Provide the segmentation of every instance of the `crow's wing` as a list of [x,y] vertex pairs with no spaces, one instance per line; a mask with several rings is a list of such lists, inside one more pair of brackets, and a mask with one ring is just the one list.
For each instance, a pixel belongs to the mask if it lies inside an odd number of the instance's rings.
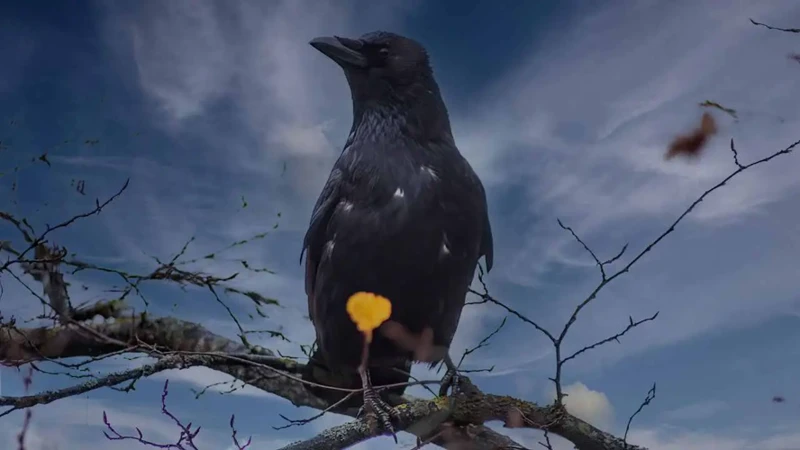
[[[445,223],[445,233],[451,237],[449,245],[454,247],[452,255],[460,254],[466,257],[460,261],[450,260],[447,268],[443,267],[447,278],[446,289],[443,293],[441,314],[438,326],[444,342],[449,345],[455,335],[470,285],[474,276],[479,257],[484,256],[487,272],[493,265],[493,237],[490,225],[486,195],[482,182],[466,160],[460,157],[459,183],[457,189],[461,192],[459,209],[466,208],[470,213],[453,217]],[[468,249],[477,247],[477,255]]]
[[305,289],[308,299],[309,317],[314,323],[314,293],[317,269],[319,264],[325,242],[325,232],[331,217],[339,201],[342,173],[340,169],[334,167],[314,207],[308,228],[304,238],[302,251],[300,257],[302,262],[303,253],[306,252],[305,283]]
[[[324,288],[327,296],[333,292],[326,279],[336,272],[339,277],[350,278],[349,274],[359,273],[358,282],[365,289],[379,290],[388,289],[401,297],[409,320],[423,320],[422,315],[437,329],[437,333],[448,345],[456,329],[467,291],[474,274],[478,258],[485,256],[487,269],[491,269],[493,258],[493,244],[483,186],[469,164],[460,156],[432,167],[402,156],[401,152],[384,151],[376,152],[358,147],[345,151],[337,162],[315,206],[304,242],[304,249],[307,253],[305,281],[310,316],[313,323],[315,314],[327,316],[326,307],[314,292]],[[396,290],[399,281],[426,285],[425,290],[431,297],[416,294],[410,297]],[[395,255],[388,266],[387,255]],[[334,239],[337,251],[333,252]]]
[[483,231],[480,248],[480,256],[485,257],[485,264],[487,273],[490,271],[493,265],[493,237],[489,218],[488,209],[485,190],[477,175],[474,175],[475,182],[479,185],[483,200],[484,208]]

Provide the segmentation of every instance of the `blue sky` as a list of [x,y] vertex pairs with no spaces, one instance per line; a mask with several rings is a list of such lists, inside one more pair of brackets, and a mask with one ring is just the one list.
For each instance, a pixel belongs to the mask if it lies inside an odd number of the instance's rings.
[[[735,169],[727,145],[732,136],[744,161],[758,159],[800,138],[798,64],[785,56],[800,49],[798,37],[750,25],[748,18],[785,27],[800,26],[800,5],[794,1],[558,2],[396,2],[275,0],[268,2],[86,2],[78,6],[52,2],[6,2],[0,8],[0,118],[2,206],[41,226],[92,207],[95,197],[108,197],[130,176],[130,189],[105,212],[55,236],[56,241],[90,262],[142,272],[153,268],[149,255],[168,257],[195,235],[189,256],[202,256],[260,232],[271,231],[267,238],[195,267],[221,275],[241,270],[238,258],[276,274],[241,273],[236,284],[282,300],[282,307],[268,310],[269,319],[245,321],[248,328],[281,328],[293,342],[254,338],[259,344],[294,354],[311,340],[298,257],[307,216],[350,127],[350,95],[340,69],[306,44],[317,35],[355,35],[380,28],[412,36],[427,46],[452,118],[456,142],[486,184],[495,236],[495,268],[487,279],[494,295],[550,328],[559,327],[600,276],[585,253],[555,222],[558,216],[602,255],[611,256],[626,242],[636,251],[660,233],[694,198]],[[659,396],[635,421],[630,440],[656,449],[800,449],[799,369],[800,309],[797,256],[800,246],[800,161],[795,153],[747,172],[707,200],[673,235],[584,311],[566,345],[573,350],[623,329],[628,320],[660,312],[658,320],[568,365],[565,374],[574,412],[617,434],[655,381]],[[170,404],[176,413],[204,427],[205,449],[229,446],[227,419],[235,411],[240,434],[253,435],[258,448],[272,448],[347,420],[333,415],[301,428],[273,432],[282,414],[303,418],[312,412],[250,389],[227,396],[213,392],[196,399],[190,390],[229,378],[207,370],[193,369],[159,375],[129,394],[106,390],[36,408],[29,449],[116,449],[140,448],[130,444],[104,440],[100,412],[106,410],[115,424],[137,426],[156,439],[172,438],[177,432],[159,413],[159,392],[165,377],[171,380]],[[466,361],[474,367],[496,365],[495,373],[474,378],[484,389],[548,402],[554,357],[546,339],[511,318],[489,348]],[[208,293],[153,284],[147,287],[151,311],[200,322],[216,332],[235,337],[236,327]],[[717,113],[719,131],[699,161],[662,160],[668,141],[697,124],[706,99],[738,110],[739,121]],[[487,305],[466,307],[454,346],[456,354],[474,344],[504,318],[501,309]],[[41,308],[16,282],[3,280],[2,313],[29,317]],[[116,280],[84,273],[70,280],[90,287],[72,292],[73,302],[105,298]],[[0,419],[0,441],[11,447],[23,415]],[[2,368],[3,395],[19,392],[19,375]],[[67,380],[36,375],[34,390],[66,385]],[[513,437],[535,448],[539,433],[514,429]],[[253,309],[247,301],[232,297],[230,304],[242,318]],[[72,180],[85,180],[86,197],[69,187]],[[29,161],[46,151],[53,167]],[[133,362],[119,359],[99,369],[129,367]],[[386,448],[386,437],[359,448]],[[774,395],[786,396],[786,403],[770,402]]]

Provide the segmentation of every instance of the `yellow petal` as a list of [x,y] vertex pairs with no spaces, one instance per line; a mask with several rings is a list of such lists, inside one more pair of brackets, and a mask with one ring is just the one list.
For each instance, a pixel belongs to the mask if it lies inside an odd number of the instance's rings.
[[356,325],[358,329],[366,336],[368,342],[371,341],[372,332],[391,316],[391,303],[387,298],[368,292],[357,292],[350,297],[347,302],[346,309],[351,319]]

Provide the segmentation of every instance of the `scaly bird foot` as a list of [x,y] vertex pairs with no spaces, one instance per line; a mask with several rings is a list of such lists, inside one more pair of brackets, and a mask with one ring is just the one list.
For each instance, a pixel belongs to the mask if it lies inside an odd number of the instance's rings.
[[358,410],[357,418],[364,418],[371,430],[375,433],[382,430],[383,434],[391,434],[397,444],[397,438],[392,421],[399,418],[398,414],[393,408],[380,398],[376,392],[371,388],[364,390],[364,405]]
[[455,388],[458,384],[458,372],[454,369],[447,369],[442,378],[442,381],[439,385],[439,397],[443,397],[448,394],[447,392],[452,386],[453,390],[453,394],[455,394]]
[[457,369],[453,368],[448,368],[445,374],[440,383],[439,396],[442,397],[447,395],[447,391],[452,387],[452,395],[457,395],[461,382],[461,378],[458,374]]
[[444,362],[447,370],[440,384],[439,396],[443,397],[447,395],[447,391],[451,388],[451,396],[455,396],[462,393],[468,395],[472,395],[479,391],[466,376],[459,374],[458,368],[453,362],[449,355],[444,356]]

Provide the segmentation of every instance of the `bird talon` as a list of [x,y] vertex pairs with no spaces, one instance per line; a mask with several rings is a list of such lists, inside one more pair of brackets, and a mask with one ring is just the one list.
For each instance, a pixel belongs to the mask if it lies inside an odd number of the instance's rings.
[[398,419],[398,415],[396,411],[379,397],[372,391],[366,391],[364,398],[364,405],[358,410],[357,418],[366,420],[367,424],[373,432],[383,431],[381,434],[390,434],[397,444],[397,438],[392,421]]
[[462,381],[461,376],[457,374],[457,370],[452,369],[448,369],[441,381],[440,385],[439,396],[442,397],[447,395],[447,391],[452,387],[452,394],[453,396],[457,395],[460,391],[460,385]]

